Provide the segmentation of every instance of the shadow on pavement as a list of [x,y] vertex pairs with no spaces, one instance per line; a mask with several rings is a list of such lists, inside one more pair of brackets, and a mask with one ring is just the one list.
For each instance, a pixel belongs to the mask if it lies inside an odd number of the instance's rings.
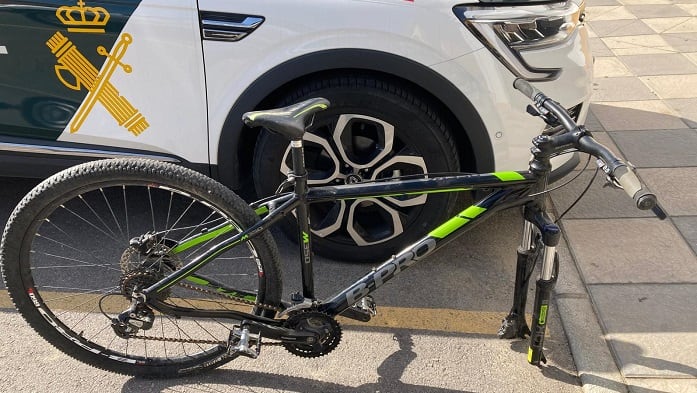
[[256,388],[296,392],[362,392],[369,393],[382,392],[421,393],[425,391],[436,393],[468,393],[464,391],[408,384],[399,381],[406,367],[418,356],[413,350],[414,344],[411,335],[407,332],[402,332],[394,335],[393,339],[397,341],[400,349],[387,357],[377,369],[378,377],[377,382],[354,387],[330,382],[318,381],[308,378],[257,372],[218,369],[200,376],[173,380],[157,381],[153,387],[153,380],[133,378],[126,382],[122,389],[122,393],[133,393],[156,389],[156,391],[179,391],[175,386],[193,382],[203,385],[200,390],[212,392],[221,391],[230,391],[226,389],[218,390],[208,384],[224,385],[229,384],[230,389],[238,388],[244,391],[256,391]]

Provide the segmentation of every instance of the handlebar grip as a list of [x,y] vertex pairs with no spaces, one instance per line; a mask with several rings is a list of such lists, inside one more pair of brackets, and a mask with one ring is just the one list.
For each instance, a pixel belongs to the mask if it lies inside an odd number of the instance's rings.
[[529,83],[525,80],[520,78],[516,78],[513,83],[514,88],[518,90],[522,93],[529,98],[534,101],[539,94],[543,94],[542,92],[534,87]]
[[614,176],[617,181],[623,188],[626,193],[635,201],[637,208],[644,210],[653,209],[657,204],[657,199],[655,195],[642,187],[642,185],[640,181],[631,169],[624,165],[614,169]]

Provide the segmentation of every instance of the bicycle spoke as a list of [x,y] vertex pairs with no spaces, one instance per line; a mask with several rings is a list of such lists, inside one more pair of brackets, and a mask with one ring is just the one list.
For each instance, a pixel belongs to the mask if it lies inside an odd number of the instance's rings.
[[65,260],[72,261],[81,263],[78,265],[73,265],[57,266],[55,265],[43,267],[33,267],[32,270],[48,269],[63,268],[68,268],[91,267],[103,267],[109,270],[120,271],[120,269],[116,269],[107,265],[100,265],[94,264],[74,258],[52,254],[47,253],[43,253],[35,251],[32,251],[33,254],[42,255],[49,257]]
[[94,224],[81,216],[70,209],[69,209],[63,205],[61,205],[61,207],[75,216],[86,223],[113,240],[118,242],[118,240],[112,236],[102,230]]
[[[47,236],[43,236],[42,234],[38,233],[35,236],[53,242],[62,247],[68,248],[75,251],[87,254],[84,250],[82,250],[70,245],[59,241],[54,239]],[[99,257],[93,254],[89,254],[89,256],[93,256],[97,259],[101,259]],[[105,263],[104,266],[108,265],[107,261],[101,260]]]
[[122,193],[124,205],[124,213],[125,217],[126,229],[127,239],[131,239],[129,224],[129,217],[127,201],[126,194],[126,185],[122,186]]
[[[72,241],[77,244],[80,244],[73,236],[69,234],[64,230],[50,220],[46,219],[45,222],[47,222],[53,227],[62,233],[66,236]],[[94,253],[85,251],[86,250],[82,250],[80,251],[86,254],[87,254],[95,259],[100,259],[99,256],[95,255]]]
[[117,237],[116,233],[114,233],[111,229],[104,221],[101,217],[84,198],[83,195],[79,195],[78,197],[87,207],[104,226],[114,237]]
[[[125,235],[117,219],[113,209],[110,203],[109,202],[107,197],[103,189],[104,188],[99,188],[101,194],[110,212],[115,224],[119,230],[119,231],[123,237]],[[128,240],[127,236],[125,240]]]
[[156,232],[156,228],[155,219],[153,201],[152,203],[151,187],[147,187],[148,198],[150,205],[150,210],[152,219],[153,231],[154,232]]

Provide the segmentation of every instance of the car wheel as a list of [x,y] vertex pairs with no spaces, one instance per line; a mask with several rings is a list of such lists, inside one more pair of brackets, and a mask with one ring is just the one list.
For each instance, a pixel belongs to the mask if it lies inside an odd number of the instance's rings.
[[[397,83],[365,76],[322,78],[305,83],[291,90],[277,104],[283,106],[312,97],[325,97],[331,102],[330,108],[317,114],[305,137],[305,159],[311,186],[345,184],[400,176],[442,172],[451,172],[459,170],[458,156],[451,132],[436,110],[436,106],[419,97],[416,92]],[[314,204],[309,208],[315,253],[336,259],[372,262],[385,258],[417,239],[448,218],[455,205],[456,195],[451,193],[403,197],[370,198]],[[283,138],[264,129],[255,148],[253,172],[256,191],[261,196],[273,194],[290,169],[289,142]],[[293,222],[286,222],[283,227],[287,233],[297,233]]]

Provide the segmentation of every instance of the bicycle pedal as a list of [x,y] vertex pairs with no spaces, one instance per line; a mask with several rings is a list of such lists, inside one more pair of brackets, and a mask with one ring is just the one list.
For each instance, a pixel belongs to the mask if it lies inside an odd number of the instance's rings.
[[369,322],[373,316],[377,315],[377,311],[376,304],[371,296],[366,296],[358,302],[344,311],[340,315],[345,317],[363,322]]
[[[238,355],[256,359],[260,353],[261,345],[261,334],[251,334],[247,326],[239,327],[241,326],[233,326],[228,342],[228,355],[233,356]],[[250,347],[250,344],[254,344],[254,348]]]

